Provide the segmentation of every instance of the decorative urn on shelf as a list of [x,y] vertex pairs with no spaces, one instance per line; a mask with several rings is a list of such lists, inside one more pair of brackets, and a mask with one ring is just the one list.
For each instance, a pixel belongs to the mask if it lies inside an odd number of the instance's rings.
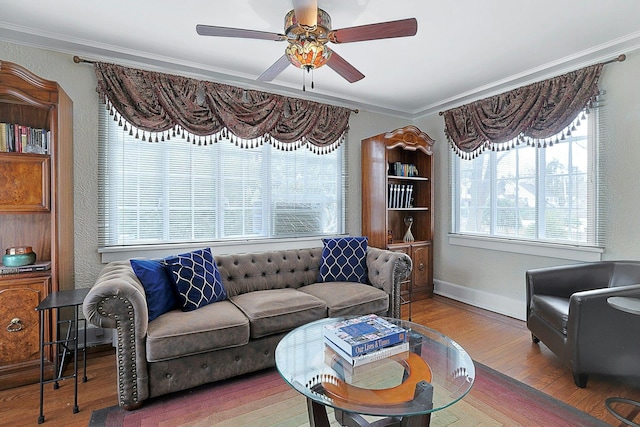
[[30,246],[24,246],[22,247],[13,247],[6,249],[6,252],[2,259],[3,265],[9,267],[17,267],[29,265],[34,264],[36,260],[36,255]]

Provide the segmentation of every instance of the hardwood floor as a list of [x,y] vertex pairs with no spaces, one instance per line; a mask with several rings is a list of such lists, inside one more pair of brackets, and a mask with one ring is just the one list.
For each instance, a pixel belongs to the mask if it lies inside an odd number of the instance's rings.
[[[414,302],[412,309],[412,320],[448,335],[463,347],[473,359],[563,401],[612,425],[620,424],[607,411],[604,405],[606,397],[618,396],[640,400],[640,386],[629,384],[618,378],[591,376],[587,388],[580,389],[574,385],[572,375],[544,345],[533,344],[524,322],[463,304],[443,297],[436,296],[431,299]],[[52,384],[45,385],[44,401],[45,427],[62,427],[87,426],[93,410],[117,405],[116,388],[115,355],[110,349],[106,352],[89,352],[86,384],[79,381],[78,400],[80,412],[73,415],[73,380],[61,381],[59,390],[52,390]],[[39,410],[39,384],[0,391],[0,425],[15,426],[30,426],[37,425]]]

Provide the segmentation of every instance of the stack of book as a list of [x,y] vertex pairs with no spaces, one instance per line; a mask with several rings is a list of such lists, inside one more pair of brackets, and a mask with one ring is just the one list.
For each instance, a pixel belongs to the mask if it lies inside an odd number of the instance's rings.
[[418,171],[416,165],[412,164],[406,164],[399,162],[389,162],[388,171],[389,176],[413,177],[418,177]]
[[408,334],[406,330],[376,315],[372,314],[336,322],[325,326],[323,332],[325,346],[330,354],[334,353],[344,360],[348,365],[355,367],[396,355],[408,354],[409,349]]
[[42,262],[37,262],[33,264],[21,266],[6,266],[0,263],[0,275],[11,274],[24,273],[35,272],[46,271],[51,269],[51,261],[44,261]]
[[414,207],[412,205],[414,188],[413,184],[388,184],[388,208],[399,208],[401,209]]

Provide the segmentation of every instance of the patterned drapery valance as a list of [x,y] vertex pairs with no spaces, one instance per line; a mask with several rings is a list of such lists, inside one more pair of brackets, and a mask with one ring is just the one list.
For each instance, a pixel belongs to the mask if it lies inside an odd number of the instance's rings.
[[562,132],[568,132],[579,120],[580,111],[589,109],[599,92],[597,84],[603,64],[596,64],[576,71],[518,88],[511,91],[477,101],[443,112],[445,123],[445,133],[455,152],[463,158],[474,158],[486,149],[499,150],[511,148],[510,141],[517,140],[541,147],[554,144],[550,138]]
[[94,67],[98,80],[97,91],[102,99],[113,112],[116,121],[125,121],[143,131],[142,138],[158,141],[178,135],[199,144],[215,143],[221,138],[227,138],[244,147],[252,147],[266,142],[284,150],[291,150],[304,146],[319,154],[331,152],[344,141],[351,110],[339,107],[206,81],[174,75],[129,68],[112,64],[97,62]]

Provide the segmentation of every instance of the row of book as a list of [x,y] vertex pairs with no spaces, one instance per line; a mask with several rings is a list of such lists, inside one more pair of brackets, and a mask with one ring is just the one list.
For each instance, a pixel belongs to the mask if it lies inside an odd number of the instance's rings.
[[48,154],[50,145],[51,132],[45,129],[33,128],[33,127],[9,123],[0,123],[0,152],[27,152],[43,154]]
[[405,208],[409,208],[413,207],[412,203],[413,199],[414,184],[389,184],[388,193],[388,208],[400,209]]
[[43,261],[41,262],[37,262],[33,264],[14,267],[16,266],[11,267],[0,264],[0,275],[10,274],[25,273],[33,272],[46,271],[51,269],[51,261]]
[[339,360],[343,366],[355,367],[394,356],[408,356],[409,347],[408,334],[405,329],[376,315],[372,314],[336,322],[325,326],[323,337],[325,345],[325,361],[332,363]]
[[399,162],[389,162],[388,174],[393,176],[410,177],[419,177],[417,166],[413,164],[407,164]]

